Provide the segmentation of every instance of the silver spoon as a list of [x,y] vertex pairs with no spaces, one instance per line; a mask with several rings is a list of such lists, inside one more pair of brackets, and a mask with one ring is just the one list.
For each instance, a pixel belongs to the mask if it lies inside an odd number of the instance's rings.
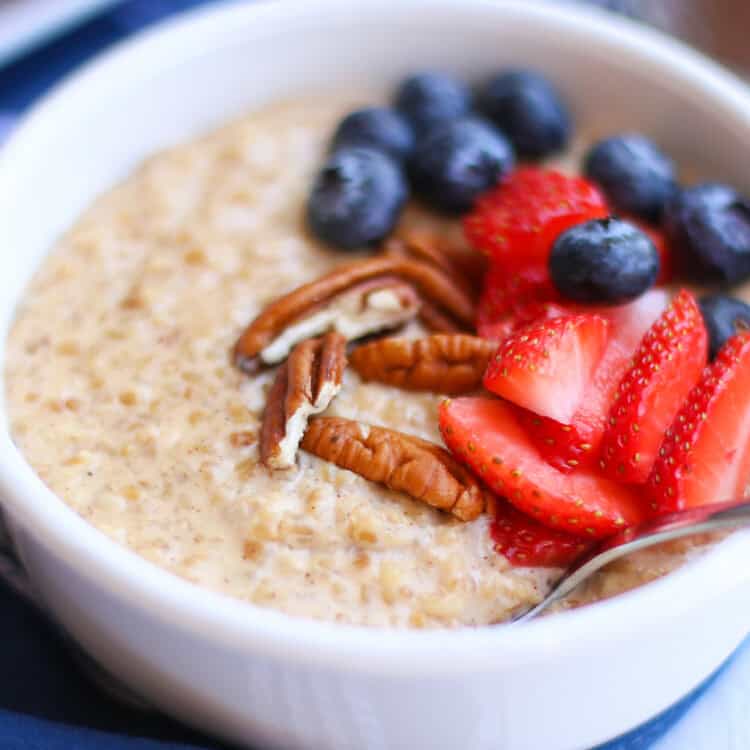
[[563,598],[607,564],[639,550],[661,543],[691,535],[750,525],[750,501],[742,500],[708,505],[668,514],[624,530],[584,553],[568,569],[543,600],[530,609],[515,616],[510,623],[526,622],[544,612],[549,606]]

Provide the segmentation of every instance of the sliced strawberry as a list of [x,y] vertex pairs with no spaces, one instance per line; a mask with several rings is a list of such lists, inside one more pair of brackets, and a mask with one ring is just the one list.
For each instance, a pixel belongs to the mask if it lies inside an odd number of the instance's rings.
[[467,465],[492,489],[507,499],[519,510],[545,525],[586,537],[606,537],[621,528],[641,521],[644,517],[637,498],[629,488],[585,471],[567,474],[558,471],[544,461],[516,419],[513,406],[497,399],[466,397],[443,402],[440,408],[440,429],[446,444],[458,459]]
[[562,471],[571,471],[592,466],[596,460],[606,425],[607,415],[618,385],[629,365],[632,357],[644,334],[668,304],[668,294],[660,290],[652,290],[630,304],[613,308],[588,308],[593,312],[607,318],[611,325],[609,341],[586,391],[586,395],[577,412],[568,424],[531,414],[522,415],[521,419],[541,454],[554,466]]
[[605,199],[596,186],[583,178],[567,176],[553,170],[534,167],[521,167],[510,174],[495,188],[480,197],[471,213],[464,219],[464,231],[471,244],[508,269],[539,269],[546,273],[548,256],[554,241],[561,232],[576,224],[592,219],[605,217],[610,214]]
[[570,425],[561,423],[520,408],[517,415],[519,420],[542,457],[552,466],[565,473],[583,469],[590,469],[596,465],[597,454],[594,450],[594,445],[581,436],[579,430]]
[[672,512],[690,507],[736,499],[745,495],[750,478],[750,334],[740,334],[729,339],[712,363],[705,369],[699,382],[692,390],[665,435],[647,485],[652,509],[656,514]]
[[656,281],[657,286],[667,284],[674,278],[674,262],[671,249],[668,243],[665,233],[660,229],[644,222],[638,220],[631,217],[627,217],[629,221],[639,227],[642,231],[648,235],[655,247],[659,255],[660,261],[660,271]]
[[532,323],[570,315],[569,310],[553,302],[528,303],[519,307],[514,312],[495,322],[478,322],[477,332],[480,337],[493,340],[498,342],[502,342],[513,334]]
[[494,323],[478,324],[478,334],[483,338],[497,342],[502,342],[518,328],[516,318],[508,318]]
[[489,364],[483,382],[487,389],[534,413],[567,423],[572,419],[580,406],[593,373],[601,358],[608,340],[609,321],[598,315],[577,314],[535,322],[521,329],[503,342]]
[[565,532],[549,528],[526,516],[504,501],[498,500],[491,510],[493,518],[489,529],[497,552],[505,556],[512,565],[534,567],[567,567],[590,546],[581,538]]
[[477,314],[477,330],[482,337],[501,340],[518,328],[546,314],[547,306],[559,298],[546,272],[540,273],[533,270],[516,272],[510,272],[498,264],[493,264],[485,276]]
[[696,384],[707,361],[707,335],[702,316],[694,297],[684,289],[673,300],[669,306],[643,337],[630,366],[621,380],[610,408],[600,456],[600,467],[605,476],[625,482],[643,483],[647,480],[654,462],[663,436],[691,389]]
[[625,215],[622,218],[635,225],[649,237],[654,245],[658,253],[660,261],[660,271],[656,281],[657,286],[664,285],[669,283],[675,276],[674,270],[675,266],[671,248],[665,233],[660,228],[635,217],[631,215]]

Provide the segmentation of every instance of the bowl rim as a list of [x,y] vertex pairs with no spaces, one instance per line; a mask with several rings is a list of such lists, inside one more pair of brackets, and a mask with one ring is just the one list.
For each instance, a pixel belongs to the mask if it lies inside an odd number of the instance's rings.
[[[648,630],[741,585],[750,578],[745,549],[750,532],[735,533],[706,554],[664,577],[607,601],[517,626],[422,630],[354,626],[294,617],[199,587],[159,567],[118,544],[84,520],[44,485],[12,442],[5,413],[0,443],[0,490],[16,524],[79,573],[131,606],[148,610],[150,614],[238,650],[260,649],[279,658],[387,674],[456,674],[497,669],[498,665],[523,664],[539,661],[573,643],[613,639],[637,629]],[[286,0],[282,3],[266,0],[252,4],[226,3],[192,10],[137,34],[95,58],[54,88],[27,114],[0,153],[0,192],[10,187],[14,170],[23,170],[24,155],[32,147],[38,131],[72,95],[126,67],[136,56],[142,61],[162,55],[164,47],[188,49],[194,41],[219,45],[221,32],[243,20],[266,26],[300,24],[305,15],[351,11],[349,0]],[[530,21],[610,45],[614,53],[623,52],[684,81],[733,114],[750,136],[750,91],[737,77],[683,44],[637,24],[594,9],[519,0],[411,0],[410,11],[418,4],[449,11],[521,16]],[[378,0],[378,12],[384,19],[397,17],[404,6],[397,0]],[[4,372],[0,378],[4,412]]]

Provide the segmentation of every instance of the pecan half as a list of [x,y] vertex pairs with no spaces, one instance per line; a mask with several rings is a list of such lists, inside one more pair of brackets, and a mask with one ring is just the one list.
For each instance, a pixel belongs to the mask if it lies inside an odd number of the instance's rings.
[[434,332],[445,333],[458,333],[466,330],[466,327],[456,323],[456,320],[444,314],[439,308],[432,304],[423,300],[419,312],[419,319],[423,326],[429,330]]
[[[339,267],[327,275],[300,287],[269,305],[245,330],[234,347],[234,361],[244,372],[256,372],[261,366],[281,362],[296,341],[332,328],[339,330],[350,340],[380,330],[396,327],[417,314],[420,300],[404,297],[406,286],[414,287],[421,298],[437,306],[446,314],[467,328],[474,323],[474,307],[470,296],[458,287],[448,275],[428,264],[404,258],[384,256],[359,261]],[[388,307],[367,326],[356,324],[348,334],[336,305],[342,294],[355,291],[364,282],[371,282],[374,286],[367,289],[368,307]],[[400,283],[400,292],[389,295],[375,294],[375,287],[380,282],[385,286]]]
[[300,445],[304,450],[336,465],[354,472],[371,481],[378,482],[395,491],[401,491],[436,508],[450,512],[459,519],[466,521],[475,520],[485,509],[489,493],[442,447],[410,435],[380,427],[363,425],[353,420],[330,417],[317,417],[310,422]]
[[[348,340],[354,340],[384,330],[396,328],[415,318],[422,304],[417,293],[411,285],[391,276],[381,276],[355,285],[305,310],[304,314],[288,323],[254,357],[239,353],[240,349],[251,351],[241,339],[235,347],[235,362],[240,369],[249,374],[283,361],[297,343],[331,330],[339,332]],[[254,322],[243,336],[254,327]],[[265,311],[256,321],[263,317]]]
[[341,388],[344,369],[346,365],[346,339],[338,333],[329,333],[321,338],[304,341],[296,346],[285,363],[280,367],[270,391],[263,417],[260,438],[260,456],[263,464],[272,469],[285,469],[294,466],[297,450],[309,416],[324,411]]
[[297,343],[329,331],[335,331],[343,335],[346,340],[354,340],[384,330],[396,328],[416,317],[421,305],[418,295],[410,285],[389,276],[385,276],[363,282],[335,296],[323,304],[318,305],[301,318],[292,322],[252,360],[242,359],[237,362],[246,373],[283,361]]
[[436,244],[422,234],[402,232],[395,236],[388,238],[383,246],[384,254],[399,257],[405,257],[428,263],[453,276],[457,274],[458,270],[449,257],[438,248]]
[[421,339],[387,338],[370,342],[355,349],[349,359],[351,365],[364,380],[381,382],[408,390],[427,391],[452,395],[469,392],[481,387],[483,374],[498,345],[494,342],[464,334],[436,334]]
[[469,247],[451,240],[430,229],[412,228],[408,229],[400,229],[395,236],[386,241],[383,249],[386,254],[408,257],[434,265],[455,278],[460,278],[469,290],[479,291],[487,268],[487,259],[484,255]]

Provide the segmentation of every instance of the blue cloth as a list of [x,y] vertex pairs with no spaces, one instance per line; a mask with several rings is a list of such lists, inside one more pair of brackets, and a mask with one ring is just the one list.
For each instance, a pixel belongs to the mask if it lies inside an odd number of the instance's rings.
[[[128,708],[109,698],[83,675],[71,651],[55,629],[28,604],[8,590],[0,589],[0,672],[4,677],[0,682],[0,749],[5,750],[135,750],[186,750],[196,748],[217,750],[222,746],[155,713]],[[154,741],[136,741],[131,738],[146,738]]]
[[[70,652],[55,630],[33,609],[13,593],[0,587],[0,714],[0,750],[219,750],[222,745],[159,715],[126,707],[107,697],[83,676]],[[205,3],[210,0],[129,0],[0,71],[0,138],[14,116],[21,112],[62,77],[95,54],[139,29],[168,15]],[[676,706],[635,731],[596,750],[645,750],[652,747],[689,709],[721,675],[717,675]],[[681,742],[678,750],[694,750]],[[717,745],[709,750],[730,750]]]
[[69,72],[94,55],[141,28],[170,15],[207,3],[210,0],[126,0],[107,13],[102,14],[64,36],[49,43],[15,63],[0,71],[0,111],[21,111]]

